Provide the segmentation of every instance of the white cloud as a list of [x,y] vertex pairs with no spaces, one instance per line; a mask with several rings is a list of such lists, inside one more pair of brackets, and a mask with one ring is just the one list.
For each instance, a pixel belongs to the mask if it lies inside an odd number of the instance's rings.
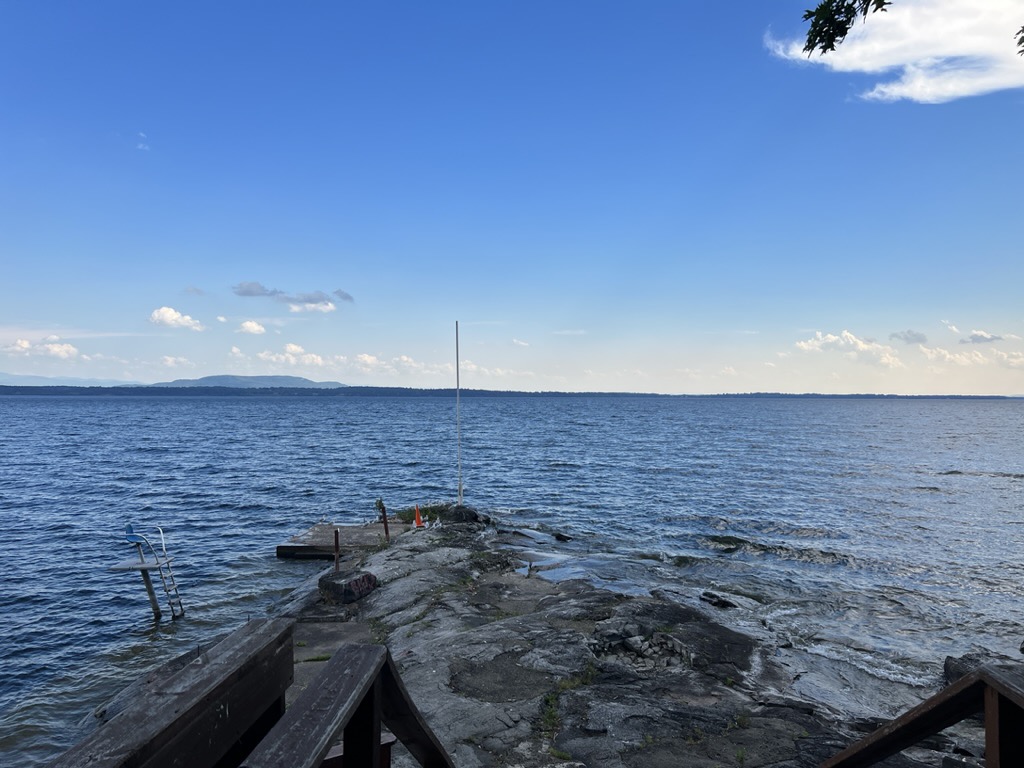
[[451,363],[435,364],[429,364],[418,361],[408,355],[400,355],[387,360],[368,353],[362,353],[355,356],[351,362],[341,355],[336,358],[336,363],[345,364],[354,373],[365,375],[379,375],[394,376],[412,374],[426,376],[452,375],[454,367]]
[[966,339],[961,339],[960,344],[983,344],[1002,340],[1002,337],[997,335],[992,334],[983,330],[972,330],[970,336]]
[[262,361],[293,366],[304,365],[309,366],[322,367],[326,364],[324,358],[314,353],[307,352],[299,345],[292,343],[286,343],[283,354],[266,351],[258,353],[257,357]]
[[946,326],[949,331],[955,334],[959,334],[960,332],[956,325],[946,320],[940,321]]
[[237,359],[245,359],[245,354],[236,346],[232,346],[230,352],[230,356]]
[[227,322],[227,318],[225,316],[219,315],[216,318],[217,321],[221,323],[225,323]]
[[392,370],[388,364],[373,355],[363,353],[356,356],[354,362],[354,366],[359,372],[366,373],[391,372]]
[[932,362],[946,363],[961,366],[986,365],[991,361],[981,352],[977,350],[972,350],[965,352],[954,353],[940,347],[930,348],[923,345],[919,345],[920,351]]
[[51,356],[63,359],[69,359],[79,355],[79,351],[72,345],[68,343],[45,343],[37,347],[43,355]]
[[239,332],[249,334],[258,335],[263,334],[267,331],[264,326],[255,320],[247,320],[242,322],[238,330]]
[[766,44],[776,55],[788,59],[823,66],[838,72],[855,72],[886,77],[861,96],[866,99],[889,102],[907,100],[923,103],[942,103],[960,98],[1002,90],[1024,87],[1024,71],[1015,43],[1015,34],[1024,22],[1021,0],[899,0],[882,13],[871,13],[865,22],[858,21],[836,50],[823,55],[815,53],[809,58],[803,50],[804,39],[780,41],[766,36]]
[[289,311],[293,313],[310,312],[316,312],[327,313],[335,311],[336,307],[334,303],[330,301],[319,301],[315,302],[293,303],[288,304]]
[[[59,337],[50,335],[46,337],[43,342],[35,343],[23,338],[16,339],[14,343],[2,348],[2,351],[10,355],[38,356],[53,357],[66,360],[81,356],[79,350],[70,343],[60,342]],[[82,359],[89,359],[83,355]]]
[[1004,366],[1015,369],[1024,369],[1024,353],[1018,352],[1007,353],[999,350],[992,350],[992,353],[998,363]]
[[204,326],[198,321],[187,315],[181,313],[170,307],[165,306],[157,309],[152,312],[150,318],[150,322],[158,325],[162,325],[170,327],[177,327],[188,328],[195,331],[200,331],[204,330]]
[[899,368],[903,366],[894,348],[869,340],[860,339],[847,330],[843,330],[839,335],[829,334],[823,334],[819,331],[809,340],[796,342],[796,347],[806,352],[820,352],[828,350],[839,351],[849,358],[855,360],[859,360],[880,365],[887,368]]
[[164,356],[161,359],[161,364],[165,367],[171,368],[186,367],[194,367],[194,364],[186,358],[182,357]]
[[532,378],[536,376],[533,372],[502,368],[491,368],[478,365],[470,360],[462,360],[460,363],[460,371],[486,378],[495,379],[524,378]]
[[528,347],[530,343],[514,338],[513,337],[512,342],[512,343],[517,346]]

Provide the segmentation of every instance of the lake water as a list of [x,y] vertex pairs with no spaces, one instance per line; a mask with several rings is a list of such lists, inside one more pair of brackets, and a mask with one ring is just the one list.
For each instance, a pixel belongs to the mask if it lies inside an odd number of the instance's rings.
[[[532,556],[555,578],[580,576],[632,594],[659,588],[688,601],[707,588],[735,596],[741,607],[727,618],[786,648],[788,664],[825,664],[841,672],[812,679],[801,693],[813,695],[815,685],[843,684],[867,691],[854,703],[882,714],[902,697],[877,698],[885,686],[925,692],[937,682],[943,657],[983,649],[1016,656],[1024,633],[1021,539],[1024,529],[1024,400],[569,397],[463,397],[462,452],[466,502],[506,524],[538,530]],[[33,766],[52,758],[90,728],[90,710],[144,669],[252,616],[263,615],[320,565],[275,560],[274,545],[324,517],[341,524],[371,520],[378,495],[391,509],[455,498],[455,401],[437,397],[23,397],[0,398],[0,764]],[[133,553],[121,535],[126,522],[165,528],[187,613],[183,620],[154,624],[139,576],[108,569]],[[547,546],[544,531],[572,535],[568,544]]]

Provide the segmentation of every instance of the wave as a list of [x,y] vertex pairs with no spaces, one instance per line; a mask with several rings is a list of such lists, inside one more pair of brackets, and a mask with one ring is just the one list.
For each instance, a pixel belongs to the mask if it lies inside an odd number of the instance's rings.
[[947,470],[935,473],[940,476],[958,476],[981,477],[1020,480],[1024,480],[1024,473],[1001,471],[958,470]]
[[756,555],[771,555],[783,560],[828,565],[840,565],[854,568],[858,566],[858,560],[851,555],[815,548],[804,548],[758,542],[731,535],[712,535],[701,537],[701,542],[708,548],[726,554],[746,553]]

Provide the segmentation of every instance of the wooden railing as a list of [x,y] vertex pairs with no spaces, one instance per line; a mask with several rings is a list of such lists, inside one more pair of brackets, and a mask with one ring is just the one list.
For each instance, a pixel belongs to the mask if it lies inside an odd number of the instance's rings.
[[821,768],[855,768],[872,765],[983,710],[984,714],[986,768],[1019,768],[1024,765],[1024,665],[987,665],[968,674],[919,705],[823,763]]
[[54,761],[49,768],[120,768],[127,766],[154,768],[194,766],[198,768],[237,764],[285,711],[285,692],[293,680],[293,621],[280,619],[251,621],[175,672],[146,679],[124,709]]
[[454,768],[450,758],[410,699],[387,648],[381,645],[344,645],[330,660],[318,678],[306,688],[243,763],[243,768],[319,768],[339,735],[343,735],[344,765],[354,768],[382,768],[381,725],[386,725],[423,768]]
[[[322,765],[355,768],[388,768],[391,740],[381,741],[381,726],[385,724],[424,768],[454,768],[451,759],[413,704],[385,645],[342,645],[318,675],[286,710],[284,696],[293,679],[293,621],[282,619],[252,620],[175,672],[146,679],[124,709],[50,764],[50,768],[197,768],[318,768]],[[340,735],[344,753],[324,762]]]

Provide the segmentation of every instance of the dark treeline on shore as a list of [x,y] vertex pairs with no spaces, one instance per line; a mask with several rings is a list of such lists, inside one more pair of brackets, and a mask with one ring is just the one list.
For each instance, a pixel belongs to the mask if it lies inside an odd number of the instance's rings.
[[[273,387],[263,388],[241,387],[97,386],[20,386],[0,385],[0,396],[89,396],[112,397],[314,397],[456,397],[455,388],[424,389],[403,387],[352,386],[318,389],[299,387]],[[652,393],[582,392],[541,391],[537,392],[470,389],[461,389],[461,397],[587,397],[620,398],[640,397],[647,398],[716,398],[721,399],[744,398],[779,399],[1018,399],[1012,396],[994,395],[924,395],[784,393],[763,392],[689,395],[671,395]]]

